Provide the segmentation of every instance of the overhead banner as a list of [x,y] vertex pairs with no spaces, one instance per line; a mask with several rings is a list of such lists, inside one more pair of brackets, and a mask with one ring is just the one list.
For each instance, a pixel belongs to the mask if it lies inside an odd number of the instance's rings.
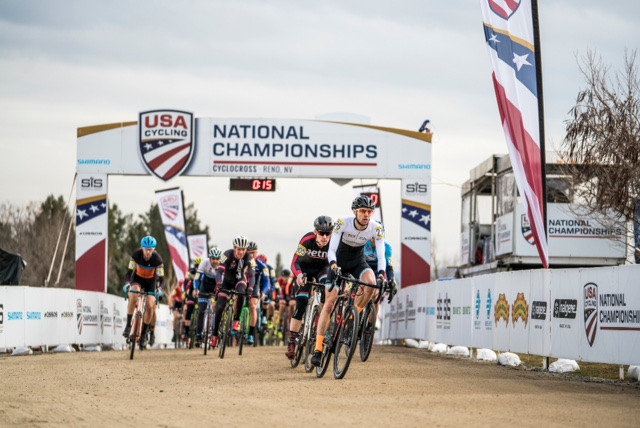
[[177,188],[159,191],[156,191],[156,195],[163,226],[165,231],[165,235],[169,248],[176,277],[179,281],[185,279],[187,273],[189,268],[189,255],[187,245],[187,237],[185,229],[184,208],[182,194],[182,190]]
[[191,263],[197,258],[203,258],[207,257],[208,242],[206,234],[199,234],[197,235],[188,235],[189,256]]
[[[88,177],[101,175],[155,176],[165,183],[178,176],[202,177],[211,176],[235,178],[327,178],[335,180],[370,179],[401,179],[403,188],[402,208],[400,263],[396,263],[396,271],[403,286],[425,283],[430,280],[430,233],[431,133],[362,124],[318,120],[234,118],[196,118],[192,112],[169,109],[154,109],[139,113],[138,121],[128,121],[77,128],[77,172]],[[77,233],[78,248],[95,245],[93,240]],[[185,227],[170,222],[175,232],[170,242],[182,242],[178,235]],[[184,236],[185,257],[174,257],[174,262],[183,260],[186,268],[189,254]],[[106,290],[106,277],[101,287]],[[106,266],[106,259],[100,264]]]
[[480,0],[486,41],[493,70],[492,77],[502,124],[518,189],[527,210],[533,240],[544,268],[548,268],[548,250],[545,230],[544,207],[544,137],[540,131],[543,123],[541,97],[542,93],[540,64],[536,55],[537,21],[536,0],[508,1]]

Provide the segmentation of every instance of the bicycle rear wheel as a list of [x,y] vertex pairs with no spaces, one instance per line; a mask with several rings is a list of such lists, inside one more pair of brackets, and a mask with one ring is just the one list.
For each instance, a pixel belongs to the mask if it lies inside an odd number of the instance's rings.
[[334,375],[335,379],[341,379],[345,376],[356,349],[358,337],[358,327],[359,323],[358,312],[354,306],[348,306],[343,315],[342,327],[339,334],[335,345],[334,366]]
[[319,320],[320,314],[319,306],[315,306],[310,319],[312,324],[309,327],[308,336],[306,340],[304,352],[304,358],[305,372],[310,373],[314,367],[311,363],[311,358],[315,349],[317,330],[317,325]]
[[361,322],[362,326],[362,330],[360,334],[360,357],[363,362],[367,361],[371,352],[375,333],[375,324],[377,316],[376,306],[371,300],[363,312]]
[[[292,368],[296,368],[299,364],[301,360],[305,350],[306,344],[304,333],[305,327],[304,323],[305,317],[303,316],[302,322],[301,326],[299,330],[299,334],[295,341],[296,342],[295,353],[294,358],[290,362]],[[288,341],[287,344],[288,347]]]
[[249,311],[246,307],[241,310],[240,325],[238,333],[238,339],[239,355],[242,356],[243,347],[247,334],[247,330],[249,322]]
[[188,341],[189,339],[189,344],[188,348],[191,349],[194,347],[195,342],[197,334],[198,314],[199,314],[198,305],[196,304],[192,312],[191,317],[189,336]]
[[233,307],[227,303],[227,307],[224,312],[222,317],[222,321],[220,325],[221,329],[219,332],[219,357],[223,360],[227,345],[232,341],[231,334],[233,319]]

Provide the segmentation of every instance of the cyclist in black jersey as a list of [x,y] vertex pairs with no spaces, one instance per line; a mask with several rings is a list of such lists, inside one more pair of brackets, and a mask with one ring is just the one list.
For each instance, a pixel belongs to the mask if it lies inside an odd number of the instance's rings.
[[183,311],[184,323],[184,337],[189,338],[190,336],[191,318],[196,305],[197,298],[196,298],[194,282],[195,276],[200,263],[202,262],[202,258],[196,258],[194,261],[194,267],[188,272],[183,286],[185,294],[186,307],[186,311]]
[[[124,291],[128,296],[129,301],[128,305],[126,325],[122,335],[127,338],[130,334],[131,322],[139,294],[129,293],[130,289],[135,291],[156,292],[156,286],[163,287],[164,283],[164,269],[162,257],[155,250],[157,243],[156,239],[151,236],[144,236],[141,241],[141,248],[134,251],[129,262],[128,270],[125,279]],[[146,346],[147,340],[147,332],[149,328],[156,305],[156,299],[146,298],[146,310],[142,328],[140,343],[142,347]]]
[[304,235],[300,241],[291,263],[291,269],[297,285],[297,293],[295,294],[296,308],[290,321],[289,331],[290,335],[286,353],[286,357],[292,360],[295,356],[295,346],[312,287],[303,280],[305,273],[309,279],[313,278],[320,283],[326,283],[330,272],[327,256],[327,252],[334,224],[330,216],[318,216],[314,221],[314,230]]
[[[228,290],[234,288],[237,292],[251,294],[253,290],[255,278],[254,271],[251,266],[250,259],[247,249],[249,242],[247,238],[243,236],[237,236],[233,241],[233,248],[226,251],[222,255],[220,267],[218,267],[216,281],[218,286],[217,301],[215,312],[215,320],[212,338],[210,344],[212,348],[216,347],[218,343],[218,331],[223,311],[229,298]],[[244,296],[238,296],[234,310],[235,314],[233,328],[234,332],[239,330],[239,325],[240,309],[242,309],[244,302]],[[247,285],[247,278],[250,279]]]

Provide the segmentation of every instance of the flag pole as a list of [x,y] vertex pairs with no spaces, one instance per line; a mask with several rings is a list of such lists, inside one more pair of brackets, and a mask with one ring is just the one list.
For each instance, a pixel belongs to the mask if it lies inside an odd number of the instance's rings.
[[547,192],[546,169],[545,131],[544,120],[543,86],[542,75],[542,68],[539,25],[538,4],[537,0],[531,0],[534,43],[535,45],[535,61],[537,65],[536,70],[536,82],[538,98],[539,131],[540,135],[541,168],[543,207],[543,218],[545,239],[548,241],[547,224]]

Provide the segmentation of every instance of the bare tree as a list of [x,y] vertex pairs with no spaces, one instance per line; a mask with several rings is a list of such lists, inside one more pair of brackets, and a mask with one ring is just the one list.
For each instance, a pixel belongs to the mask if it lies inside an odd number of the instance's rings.
[[[636,231],[640,227],[638,215],[640,195],[640,89],[635,62],[636,50],[630,53],[625,51],[623,70],[610,76],[610,69],[594,51],[588,51],[586,56],[577,62],[588,87],[578,93],[576,104],[570,111],[570,119],[566,121],[566,135],[562,145],[564,150],[563,156],[577,184],[576,195],[589,211],[609,216],[617,212],[633,223]],[[640,259],[636,236],[635,249],[637,264]]]

